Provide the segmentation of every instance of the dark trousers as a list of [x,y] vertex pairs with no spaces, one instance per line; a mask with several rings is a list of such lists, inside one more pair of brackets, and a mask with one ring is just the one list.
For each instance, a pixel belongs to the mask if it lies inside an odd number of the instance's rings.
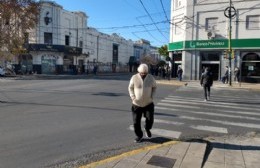
[[228,83],[229,79],[228,80],[228,75],[224,75],[226,76],[223,76],[221,80],[223,84],[224,83]]
[[141,120],[143,115],[145,118],[145,126],[144,126],[146,130],[150,130],[152,128],[154,120],[154,104],[152,103],[144,107],[140,107],[135,105],[132,105],[132,113],[134,129],[135,133],[137,137],[143,137],[143,133],[141,127]]
[[178,74],[178,77],[179,81],[182,81],[182,74]]
[[203,85],[204,91],[205,100],[206,98],[207,100],[210,96],[210,86],[208,85]]

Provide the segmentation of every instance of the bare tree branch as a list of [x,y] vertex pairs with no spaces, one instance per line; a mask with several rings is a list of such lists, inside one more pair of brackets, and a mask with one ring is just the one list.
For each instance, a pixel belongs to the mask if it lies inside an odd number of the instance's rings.
[[0,56],[1,58],[6,57],[7,59],[13,56],[14,55],[20,54],[25,52],[24,44],[25,40],[25,34],[31,29],[35,28],[38,21],[38,17],[40,12],[40,7],[39,3],[34,0],[1,0],[0,3]]

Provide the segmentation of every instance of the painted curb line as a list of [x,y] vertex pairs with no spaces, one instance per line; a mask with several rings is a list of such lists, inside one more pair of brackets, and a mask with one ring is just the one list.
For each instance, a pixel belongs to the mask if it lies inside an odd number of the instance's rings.
[[100,161],[95,162],[85,165],[78,167],[81,168],[93,168],[97,166],[105,164],[113,161],[116,160],[120,159],[137,154],[142,152],[151,150],[166,146],[173,145],[181,142],[179,141],[168,141],[170,142],[166,142],[162,144],[155,145],[143,147],[139,149],[134,150],[127,152],[123,153],[119,155],[114,156]]

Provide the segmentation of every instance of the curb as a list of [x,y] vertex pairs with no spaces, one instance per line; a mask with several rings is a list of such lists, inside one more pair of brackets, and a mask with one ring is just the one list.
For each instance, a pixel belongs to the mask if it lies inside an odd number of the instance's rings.
[[137,149],[127,152],[111,157],[100,161],[95,162],[85,165],[78,167],[81,168],[93,168],[97,166],[101,165],[117,160],[128,157],[134,155],[135,155],[142,152],[156,149],[158,148],[167,146],[172,145],[179,143],[181,142],[179,141],[168,141],[170,142],[166,142],[162,144],[155,145],[143,147],[139,149]]

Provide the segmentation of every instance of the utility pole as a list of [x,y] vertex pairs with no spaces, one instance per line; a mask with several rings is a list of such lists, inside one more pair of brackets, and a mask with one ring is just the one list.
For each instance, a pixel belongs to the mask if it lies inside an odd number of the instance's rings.
[[99,35],[97,35],[97,62],[98,64],[99,51]]
[[231,0],[229,0],[229,7],[226,8],[224,12],[224,14],[228,19],[229,17],[229,26],[228,45],[229,63],[229,84],[231,87],[232,83],[232,79],[231,67],[232,63],[231,65],[232,45],[231,41],[232,35],[232,19],[236,14],[236,10],[232,5],[232,4]]
[[228,39],[229,43],[228,42],[229,46],[229,84],[231,87],[232,83],[232,79],[231,66],[232,66],[231,63],[231,55],[232,47],[231,43],[232,33],[232,24],[231,9],[231,0],[229,0],[229,12],[228,10],[229,14],[229,41]]
[[78,33],[79,35],[78,31],[78,27],[76,30],[76,47],[78,47]]

